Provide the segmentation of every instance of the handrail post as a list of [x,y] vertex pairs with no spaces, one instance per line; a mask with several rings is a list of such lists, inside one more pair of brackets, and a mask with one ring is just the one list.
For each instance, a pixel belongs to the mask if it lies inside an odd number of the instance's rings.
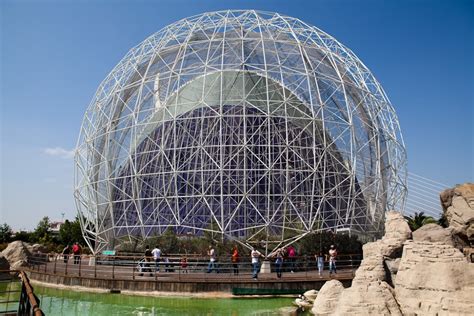
[[305,256],[305,271],[306,271],[305,275],[307,278],[308,274],[309,267],[308,260],[308,256]]
[[56,269],[57,259],[56,257],[54,261],[53,274],[56,274]]
[[82,259],[83,255],[79,255],[79,267],[78,274],[80,278],[81,275],[81,267]]
[[68,273],[68,269],[69,257],[69,255],[67,261],[66,259],[65,271],[65,275],[69,274]]
[[156,283],[157,279],[157,273],[158,275],[157,270],[157,264],[159,264],[159,262],[155,261],[155,265],[154,278]]
[[94,255],[94,278],[97,278],[97,257],[98,256]]
[[115,277],[114,273],[115,267],[115,261],[116,257],[114,255],[113,259],[112,272],[112,279],[116,278]]
[[[132,258],[132,280],[135,280],[135,271],[136,269],[135,262],[136,260],[134,255]],[[156,279],[156,270],[155,272],[155,281]]]

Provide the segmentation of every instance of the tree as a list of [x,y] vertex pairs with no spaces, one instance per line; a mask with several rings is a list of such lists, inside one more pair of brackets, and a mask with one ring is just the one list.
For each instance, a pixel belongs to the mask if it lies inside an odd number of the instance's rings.
[[[166,254],[169,253],[174,253],[178,252],[179,248],[179,242],[177,237],[172,227],[168,227],[163,234],[159,237],[159,241],[158,242],[161,247],[162,252]],[[153,247],[153,244],[149,246]]]
[[49,242],[51,238],[50,229],[50,222],[49,217],[45,216],[39,222],[35,230],[33,235],[35,239],[36,242],[44,243]]
[[433,217],[424,215],[424,212],[414,212],[416,213],[410,216],[404,216],[404,217],[408,224],[411,230],[414,231],[423,226],[430,223],[437,223],[437,222]]
[[59,239],[60,243],[64,246],[70,244],[68,245],[72,245],[74,242],[78,242],[83,245],[85,244],[82,233],[80,225],[79,219],[77,216],[74,221],[72,221],[66,220],[63,225],[61,225],[59,233]]
[[450,225],[449,224],[448,220],[444,212],[443,213],[438,220],[437,223],[444,228],[446,228]]
[[10,226],[6,223],[4,223],[4,224],[0,226],[0,243],[7,243],[11,241],[12,234],[12,230]]
[[15,241],[19,240],[25,242],[30,242],[34,240],[34,234],[33,232],[19,231],[20,232],[16,232],[12,239]]

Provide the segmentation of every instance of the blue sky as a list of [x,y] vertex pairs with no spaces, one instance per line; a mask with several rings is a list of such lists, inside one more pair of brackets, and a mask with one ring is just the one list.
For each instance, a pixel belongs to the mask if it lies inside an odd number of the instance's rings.
[[43,1],[39,0],[21,1],[2,0],[0,4],[0,92],[1,122],[0,223],[6,222],[15,228],[33,228],[42,216],[58,219],[75,217],[75,207],[72,195],[73,181],[73,162],[71,151],[76,143],[83,115],[99,84],[129,50],[153,33],[176,20],[203,12],[227,9],[255,9],[278,12],[298,18],[327,32],[351,49],[371,70],[383,86],[398,113],[408,153],[408,167],[409,171],[448,185],[470,181],[474,183],[474,128],[474,1],[333,1],[131,1]]

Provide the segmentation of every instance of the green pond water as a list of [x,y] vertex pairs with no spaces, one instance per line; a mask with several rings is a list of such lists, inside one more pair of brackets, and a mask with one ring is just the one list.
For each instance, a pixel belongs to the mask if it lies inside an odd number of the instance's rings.
[[221,315],[237,316],[244,315],[289,315],[289,308],[293,300],[292,298],[249,298],[209,299],[187,298],[153,297],[144,297],[119,294],[102,294],[61,290],[35,286],[35,292],[41,302],[41,307],[46,315],[204,315],[208,316]]

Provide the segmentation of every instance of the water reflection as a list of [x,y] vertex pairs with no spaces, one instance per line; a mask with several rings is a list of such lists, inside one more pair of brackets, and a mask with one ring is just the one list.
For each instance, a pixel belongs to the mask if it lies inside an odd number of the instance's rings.
[[[149,297],[131,296],[120,294],[102,294],[52,289],[36,286],[35,290],[41,301],[41,307],[46,315],[138,315],[143,316],[154,315],[200,315],[213,316],[222,315],[231,316],[252,315],[261,316],[281,314],[282,309],[291,306],[292,298],[239,299],[205,299],[189,298]],[[283,314],[288,315],[288,308]]]

